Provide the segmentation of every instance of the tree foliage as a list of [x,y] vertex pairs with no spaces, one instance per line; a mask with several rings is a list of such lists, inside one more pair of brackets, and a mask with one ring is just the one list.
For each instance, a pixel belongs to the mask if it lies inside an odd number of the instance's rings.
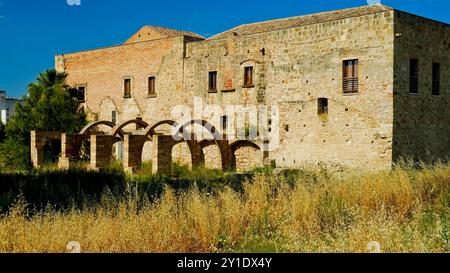
[[6,136],[5,127],[5,126],[1,121],[0,123],[0,142],[1,144],[4,140]]
[[14,167],[24,167],[16,165],[22,165],[29,164],[29,159],[30,133],[32,130],[39,131],[58,131],[70,133],[78,132],[86,123],[86,115],[83,111],[79,111],[79,104],[78,100],[70,95],[71,88],[66,84],[67,73],[58,73],[55,69],[50,69],[40,74],[35,82],[28,85],[28,93],[24,99],[24,104],[17,104],[16,115],[6,124],[6,142],[0,145],[0,149],[3,159],[3,165],[14,165]]

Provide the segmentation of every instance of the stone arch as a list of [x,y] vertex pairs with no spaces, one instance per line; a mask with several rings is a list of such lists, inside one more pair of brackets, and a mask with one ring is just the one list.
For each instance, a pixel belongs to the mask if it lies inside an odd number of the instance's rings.
[[[243,171],[248,170],[254,167],[261,166],[263,165],[263,156],[261,148],[255,143],[247,140],[239,140],[230,144],[231,152],[232,150],[233,165],[235,169],[239,171]],[[239,152],[244,154],[239,154]]]
[[109,96],[99,102],[98,109],[95,109],[97,106],[93,109],[92,110],[97,113],[99,113],[99,117],[97,117],[101,120],[112,120],[112,112],[114,112],[118,113],[118,109],[117,105],[114,100],[110,97]]

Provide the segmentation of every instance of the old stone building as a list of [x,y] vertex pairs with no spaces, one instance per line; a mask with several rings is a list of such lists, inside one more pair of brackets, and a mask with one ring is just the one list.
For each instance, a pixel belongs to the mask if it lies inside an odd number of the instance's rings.
[[[279,108],[279,120],[268,119],[269,131],[280,135],[278,148],[265,152],[245,145],[234,149],[238,170],[269,162],[279,167],[297,167],[301,165],[322,162],[368,169],[388,169],[403,156],[428,161],[447,158],[450,153],[450,117],[449,113],[450,87],[450,25],[400,11],[381,5],[361,7],[243,25],[206,39],[194,33],[149,26],[144,27],[122,45],[56,56],[56,70],[68,72],[68,83],[83,92],[83,106],[92,120],[109,121],[115,124],[138,118],[149,124],[155,124],[162,120],[172,120],[174,106],[183,105],[194,108],[194,98],[201,99],[203,104],[220,106],[223,110],[228,105],[271,105]],[[212,145],[204,147],[205,161],[208,167],[220,167],[220,149]],[[190,158],[185,144],[181,143],[173,149],[174,156],[180,160]],[[152,140],[145,144],[143,155],[144,160],[152,159]],[[229,127],[223,123],[234,122],[233,118],[221,113],[222,117],[216,127]],[[129,132],[138,130],[134,124],[123,129]],[[261,147],[264,140],[258,137],[253,141]],[[115,149],[118,155],[123,148],[119,145]]]

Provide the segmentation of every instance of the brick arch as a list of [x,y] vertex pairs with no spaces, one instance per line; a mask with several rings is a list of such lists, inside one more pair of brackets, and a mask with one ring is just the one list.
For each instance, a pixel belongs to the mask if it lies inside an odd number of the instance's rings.
[[222,167],[223,170],[231,170],[234,168],[233,163],[233,157],[231,149],[228,141],[222,133],[218,130],[209,122],[205,120],[198,119],[192,120],[182,125],[179,130],[180,133],[184,133],[186,128],[193,125],[197,124],[208,130],[211,135],[215,138],[209,142],[203,142],[201,141],[199,146],[201,156],[204,160],[203,148],[201,146],[202,142],[203,145],[208,144],[212,145],[212,142],[218,146],[220,152]]
[[217,142],[219,140],[223,140],[224,136],[225,135],[221,134],[219,130],[209,122],[205,120],[197,119],[196,120],[192,120],[182,125],[179,130],[180,133],[183,133],[187,127],[197,124],[208,130],[210,134],[215,138],[213,139]]
[[230,147],[233,152],[233,153],[238,149],[244,147],[251,147],[257,150],[261,150],[261,148],[255,143],[251,141],[247,140],[238,140],[230,144]]
[[172,120],[164,120],[159,122],[158,122],[151,126],[147,126],[145,130],[144,135],[149,138],[152,139],[152,137],[156,134],[155,129],[162,125],[169,125],[175,127],[179,124]]
[[91,123],[87,125],[81,130],[79,134],[84,135],[85,135],[92,129],[97,127],[101,125],[109,126],[109,127],[113,128],[116,124],[110,121],[102,120],[104,121],[96,121]]
[[146,122],[140,119],[133,119],[135,120],[131,120],[115,125],[112,129],[112,135],[114,136],[119,135],[119,136],[123,135],[123,133],[122,129],[131,124],[134,124],[139,125],[145,128],[149,126],[150,125]]

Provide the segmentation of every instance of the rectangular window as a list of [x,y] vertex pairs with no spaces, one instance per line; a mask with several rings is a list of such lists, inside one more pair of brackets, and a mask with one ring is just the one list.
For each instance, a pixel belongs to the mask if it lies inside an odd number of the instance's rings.
[[436,96],[440,95],[440,64],[438,63],[433,63],[432,74],[432,95],[436,95]]
[[148,80],[148,95],[155,95],[156,93],[156,78],[154,77],[149,77]]
[[125,79],[124,82],[124,97],[126,98],[131,97],[131,79]]
[[417,94],[419,90],[418,91],[419,79],[419,63],[417,59],[410,59],[410,87],[409,85],[410,93],[413,94]]
[[221,127],[222,131],[225,131],[228,127],[228,116],[222,116],[221,119]]
[[343,63],[343,93],[346,94],[358,93],[359,86],[358,77],[358,61],[359,60],[356,59],[352,60],[345,60]]
[[116,123],[117,119],[117,115],[116,111],[112,111],[111,115],[112,114],[111,122],[112,121],[114,123]]
[[210,73],[209,71],[209,76],[208,83],[209,81],[208,88],[209,92],[216,92],[217,90],[217,72],[215,71],[211,71]]
[[84,86],[79,86],[78,89],[77,99],[82,102],[84,102],[85,101],[85,97],[86,87]]
[[319,98],[318,101],[318,115],[323,115],[328,114],[328,99],[326,98]]
[[253,85],[253,67],[245,67],[244,76],[244,87],[252,87]]

